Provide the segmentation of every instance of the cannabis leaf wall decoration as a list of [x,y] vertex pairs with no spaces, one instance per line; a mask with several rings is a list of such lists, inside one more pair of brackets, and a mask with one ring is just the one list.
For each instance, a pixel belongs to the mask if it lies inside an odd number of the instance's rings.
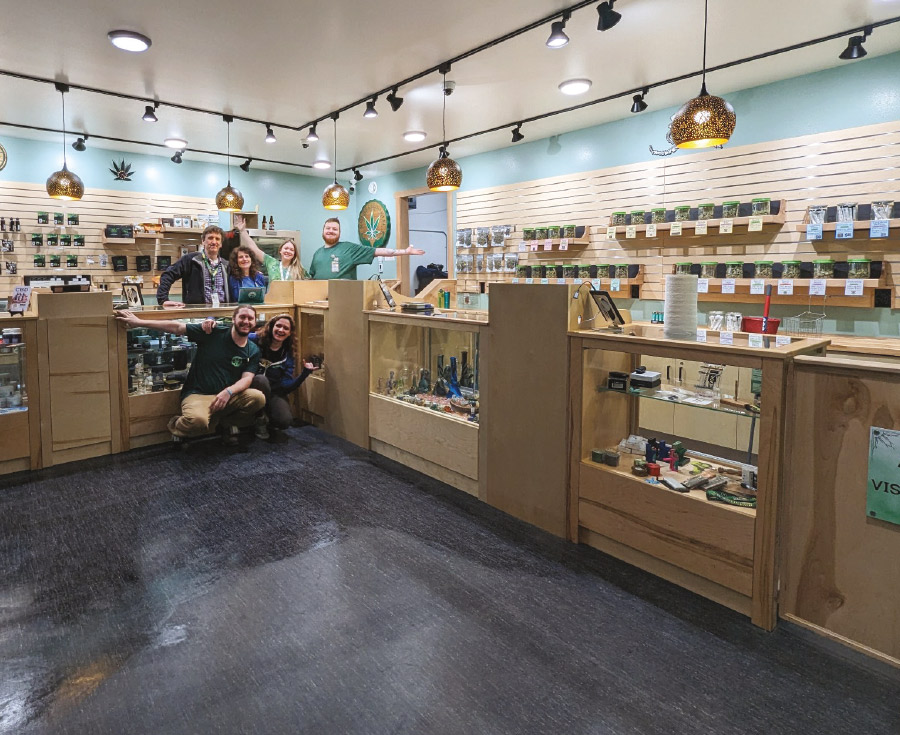
[[126,164],[125,160],[124,159],[118,164],[114,159],[112,163],[113,168],[108,169],[113,174],[114,180],[121,181],[131,181],[131,176],[134,172],[131,168],[131,163]]

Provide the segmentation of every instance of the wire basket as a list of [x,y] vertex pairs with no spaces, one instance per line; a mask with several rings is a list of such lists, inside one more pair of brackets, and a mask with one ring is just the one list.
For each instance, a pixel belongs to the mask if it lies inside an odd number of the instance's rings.
[[807,311],[798,315],[786,318],[784,322],[784,329],[788,334],[798,336],[820,335],[822,331],[825,314]]

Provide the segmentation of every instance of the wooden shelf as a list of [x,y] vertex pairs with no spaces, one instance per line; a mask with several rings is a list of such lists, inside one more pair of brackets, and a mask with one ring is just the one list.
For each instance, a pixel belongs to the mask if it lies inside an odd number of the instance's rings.
[[164,232],[135,232],[133,236],[137,239],[160,239],[164,237]]
[[168,234],[191,234],[202,235],[204,228],[183,228],[165,226],[163,229],[163,235]]
[[280,239],[299,239],[299,231],[279,230],[248,229],[247,231],[250,237]]
[[[731,218],[720,218],[706,220],[708,229],[717,231],[709,234],[718,234],[718,229],[723,219],[731,219],[734,228],[749,226],[750,220],[756,218],[751,215]],[[761,216],[764,227],[768,225],[783,225],[786,220],[786,200],[780,200],[778,214]],[[657,233],[670,232],[673,222],[656,223]],[[681,221],[682,231],[691,231],[696,228],[697,220]],[[616,225],[616,235],[625,233],[628,225]],[[634,225],[636,232],[646,232],[647,224]],[[688,234],[687,237],[701,237],[704,235]],[[610,223],[609,228],[614,227]]]
[[137,240],[133,237],[129,238],[117,237],[108,237],[104,234],[101,239],[103,244],[122,244],[120,245],[135,244]]
[[[853,228],[854,232],[862,230],[869,231],[872,220],[853,221]],[[823,232],[835,232],[837,228],[838,223],[834,222],[822,223],[822,228]],[[900,219],[890,219],[888,221],[890,230],[900,227]],[[808,223],[804,222],[795,226],[794,230],[805,234]],[[877,240],[886,238],[874,238]]]
[[[847,279],[826,279],[826,300],[828,305],[867,308],[874,307],[875,289],[891,288],[883,279],[863,279],[863,296],[846,296],[844,292]],[[710,289],[709,293],[698,293],[698,300],[741,303],[764,303],[765,294],[750,294],[750,286],[752,279],[735,279],[735,294],[721,294],[722,281],[727,279],[708,279]],[[772,285],[772,303],[777,305],[782,304],[808,305],[811,299],[820,304],[823,296],[809,296],[809,285],[812,279],[794,279],[794,293],[790,295],[778,295],[777,288],[779,279],[763,279],[767,285]]]

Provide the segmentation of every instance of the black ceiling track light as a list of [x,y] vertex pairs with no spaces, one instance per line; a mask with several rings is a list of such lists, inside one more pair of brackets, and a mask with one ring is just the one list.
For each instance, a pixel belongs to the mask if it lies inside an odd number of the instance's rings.
[[158,109],[159,103],[154,101],[154,105],[145,105],[145,111],[142,118],[145,122],[158,122],[158,118],[154,112]]
[[278,141],[273,131],[271,124],[266,124],[266,131],[265,142],[270,144]]
[[86,142],[89,138],[89,135],[85,134],[84,133],[83,137],[78,137],[76,141],[72,143],[72,148],[78,152],[82,152],[86,150]]
[[609,30],[615,26],[621,19],[621,14],[613,10],[615,0],[608,0],[602,3],[596,8],[599,15],[597,29],[599,31],[604,31]]
[[872,33],[874,27],[868,26],[863,29],[863,36],[854,36],[849,39],[847,46],[839,56],[840,60],[853,60],[865,57],[868,53],[862,45]]
[[512,143],[517,143],[525,139],[524,135],[521,131],[522,124],[520,121],[513,130],[511,140]]
[[362,173],[356,168],[352,168],[353,176],[354,181],[358,182],[362,180],[364,178]]
[[645,98],[649,91],[649,87],[644,87],[640,93],[633,96],[633,103],[631,107],[631,113],[638,113],[642,112],[648,108],[648,104],[646,103]]
[[245,172],[249,172],[253,158],[248,158],[238,167]]
[[183,151],[177,150],[170,159],[173,163],[177,164],[181,164],[183,159],[182,160]]
[[395,112],[399,110],[405,100],[398,96],[398,91],[399,87],[394,86],[389,94],[387,94],[386,99],[390,105],[391,109]]
[[545,43],[546,46],[553,49],[561,48],[567,45],[570,40],[564,30],[567,22],[572,14],[568,11],[564,11],[561,21],[554,21],[551,25],[551,31],[550,35]]
[[374,118],[378,116],[378,113],[375,106],[377,100],[377,96],[376,96],[369,100],[367,104],[366,109],[363,115],[366,118]]
[[309,127],[308,133],[306,137],[306,141],[311,142],[315,142],[319,140],[317,133],[317,121],[312,123]]

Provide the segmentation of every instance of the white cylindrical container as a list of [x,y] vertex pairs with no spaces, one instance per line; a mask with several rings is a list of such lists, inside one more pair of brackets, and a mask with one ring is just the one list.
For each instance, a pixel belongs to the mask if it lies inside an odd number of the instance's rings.
[[689,340],[696,341],[698,320],[697,313],[697,291],[698,277],[694,275],[678,274],[671,274],[666,276],[665,283],[666,288],[664,310],[664,336],[669,339]]

